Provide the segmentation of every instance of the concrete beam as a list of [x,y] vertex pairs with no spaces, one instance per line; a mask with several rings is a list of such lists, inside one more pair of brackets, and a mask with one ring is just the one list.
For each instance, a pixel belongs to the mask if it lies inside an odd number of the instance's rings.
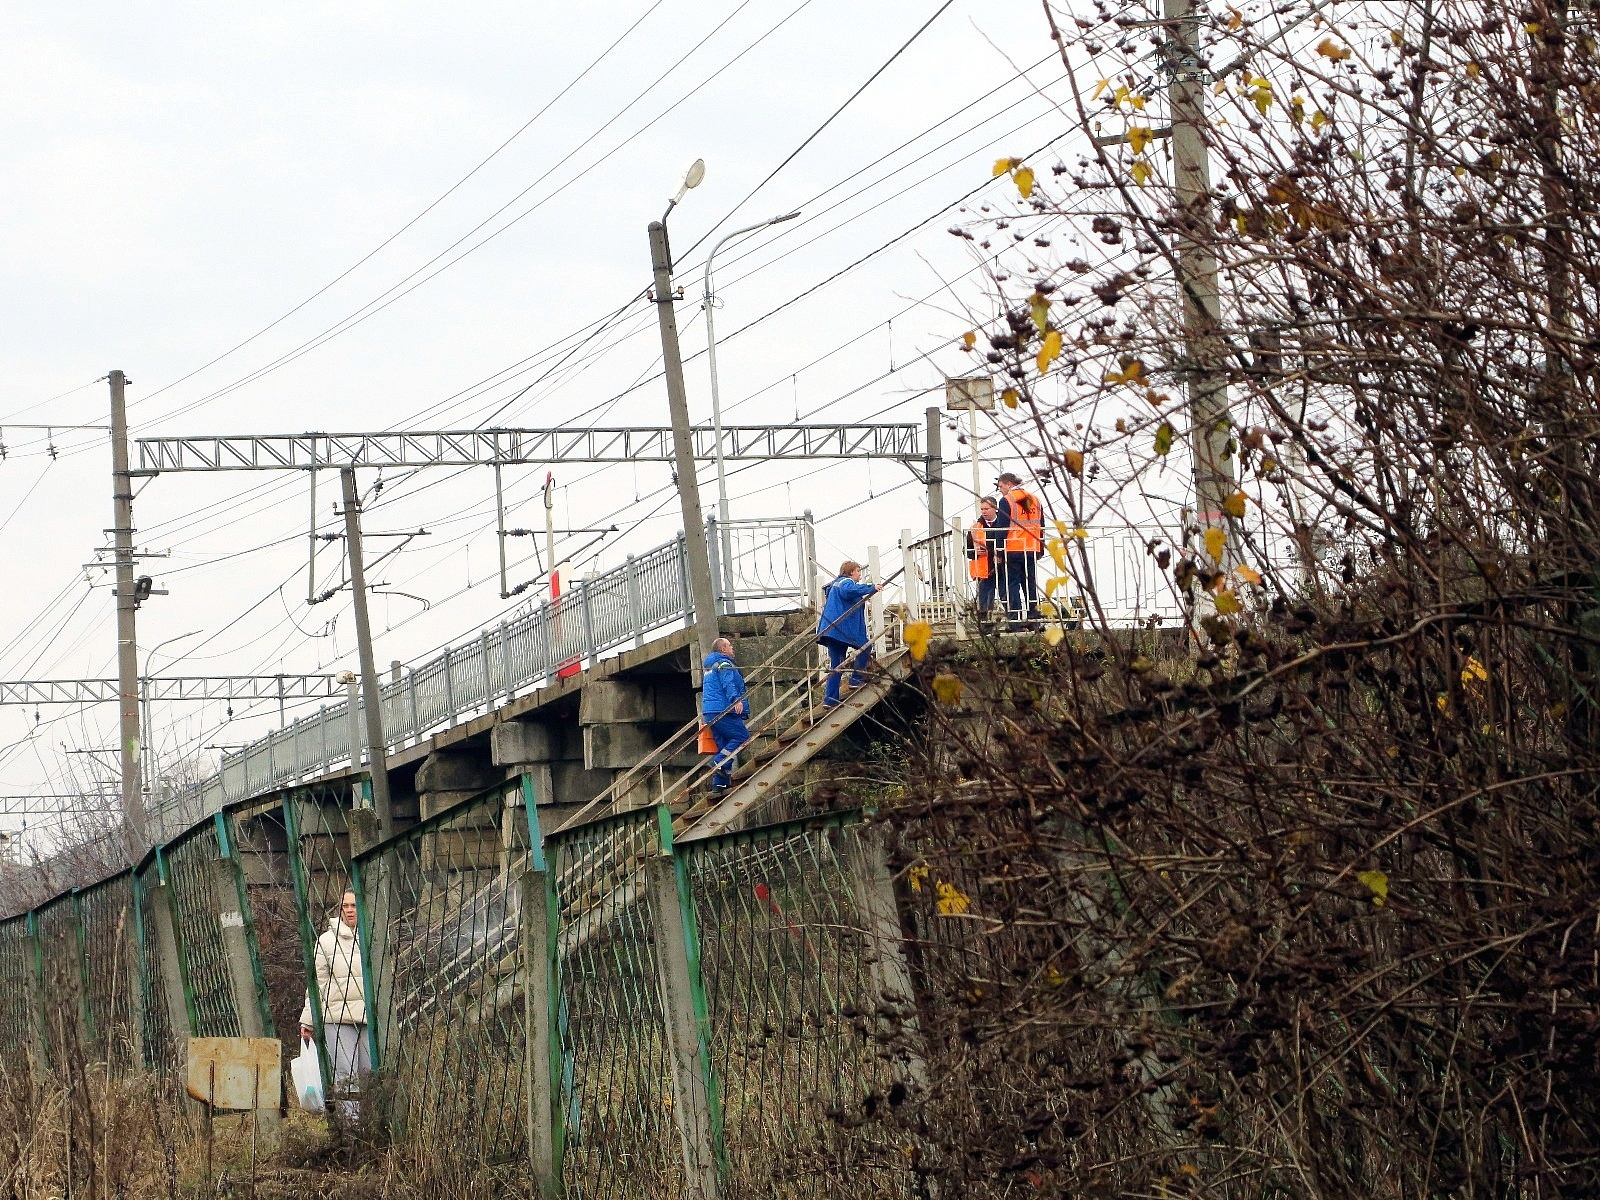
[[587,724],[583,728],[584,765],[593,770],[624,770],[632,768],[653,752],[657,744],[650,727],[644,724]]
[[494,727],[490,732],[490,756],[493,765],[499,767],[518,767],[533,763],[547,763],[559,759],[563,739],[560,727],[551,723],[526,721],[508,721]]
[[591,681],[580,693],[580,725],[646,722],[655,719],[654,689],[648,684],[624,680],[611,679]]

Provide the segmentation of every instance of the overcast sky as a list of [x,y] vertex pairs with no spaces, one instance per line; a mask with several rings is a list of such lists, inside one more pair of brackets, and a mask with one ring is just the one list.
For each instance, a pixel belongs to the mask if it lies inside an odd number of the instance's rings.
[[[1030,0],[957,0],[834,123],[750,199],[745,198],[939,8],[939,0],[617,0],[607,3],[430,5],[8,4],[0,64],[5,360],[0,390],[0,535],[10,565],[0,672],[7,679],[114,675],[113,603],[104,573],[84,575],[112,515],[105,434],[66,428],[106,420],[105,371],[127,370],[135,435],[469,427],[478,424],[666,424],[658,346],[651,306],[629,302],[649,281],[647,233],[689,161],[704,156],[708,175],[670,220],[688,298],[678,307],[686,356],[705,346],[698,301],[702,238],[799,207],[806,217],[718,256],[723,338],[910,229],[908,238],[721,348],[722,400],[730,421],[916,420],[963,357],[951,348],[982,296],[972,248],[946,233],[960,213],[934,214],[986,180],[997,155],[1027,153],[1068,132],[1049,98],[1067,94],[1038,6]],[[172,553],[148,567],[170,591],[140,611],[140,643],[157,652],[154,674],[312,672],[356,665],[347,599],[306,608],[307,487],[302,475],[162,476],[146,483],[135,505],[140,545]],[[517,607],[498,598],[491,473],[392,475],[367,517],[371,531],[430,529],[380,570],[374,608],[380,662],[417,660]],[[744,469],[731,479],[735,517],[814,512],[825,519],[822,557],[859,556],[923,521],[920,490],[902,466],[884,463]],[[672,537],[681,524],[664,469],[556,466],[559,524],[624,526],[579,565],[602,569]],[[0,792],[51,791],[95,776],[92,757],[62,752],[115,746],[115,709],[0,710]],[[267,726],[219,705],[157,706],[151,740],[162,756],[257,737]],[[510,525],[541,525],[540,467],[506,473]],[[710,417],[704,357],[687,364],[693,418]],[[322,476],[319,527],[331,530],[336,475]]]

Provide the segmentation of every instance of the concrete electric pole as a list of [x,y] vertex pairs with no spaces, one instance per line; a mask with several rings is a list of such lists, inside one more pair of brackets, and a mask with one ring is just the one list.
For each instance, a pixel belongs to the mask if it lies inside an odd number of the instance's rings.
[[147,849],[146,822],[140,783],[140,760],[142,744],[136,629],[137,600],[134,570],[132,491],[125,395],[126,377],[121,369],[109,372],[113,464],[115,596],[117,617],[118,689],[120,728],[121,803],[135,858]]
[[[1204,89],[1210,76],[1199,59],[1197,32],[1199,16],[1192,0],[1164,0],[1163,14],[1170,30],[1167,61],[1175,192],[1178,209],[1178,276],[1184,337],[1184,376],[1190,417],[1197,522],[1203,530],[1213,526],[1230,530],[1223,504],[1236,490],[1232,461],[1226,450],[1233,433],[1226,384],[1216,370],[1221,320],[1216,259],[1208,239],[1213,224]],[[1230,531],[1228,546],[1236,542]]]
[[340,470],[361,678],[361,690],[365,717],[368,764],[374,808],[379,822],[380,838],[387,839],[395,833],[393,810],[386,767],[386,746],[384,738],[380,695],[368,613],[360,521],[361,508],[354,468],[346,467]]
[[697,479],[694,451],[675,316],[670,250],[665,222],[651,222],[649,232],[654,278],[654,299],[658,312],[671,422],[675,469],[685,533],[685,543],[699,654],[692,668],[696,678],[718,635],[715,596]]

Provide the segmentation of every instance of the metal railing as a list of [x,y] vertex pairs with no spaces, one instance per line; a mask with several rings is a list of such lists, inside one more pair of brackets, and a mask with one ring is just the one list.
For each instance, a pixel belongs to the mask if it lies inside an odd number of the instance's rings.
[[[1178,620],[1182,610],[1169,575],[1158,568],[1144,535],[1126,527],[1089,527],[1071,532],[1066,540],[1067,586],[1058,589],[1053,599],[1065,611],[1083,611],[1113,627],[1135,627]],[[905,564],[908,617],[948,622],[971,610],[976,604],[976,588],[968,573],[965,546],[967,523],[958,522],[940,536],[901,542]],[[1045,581],[1059,573],[1049,555],[1041,553],[1038,566],[1039,595],[1043,598]],[[1003,595],[995,603],[1003,608]]]
[[[385,739],[391,753],[545,685],[562,667],[576,662],[587,668],[611,652],[645,643],[650,633],[693,620],[684,538],[629,559],[613,570],[580,582],[558,600],[543,602],[477,633],[380,687]],[[223,754],[217,775],[160,803],[155,824],[166,834],[221,809],[226,804],[325,773],[347,763],[359,770],[362,764],[359,704],[354,720],[347,703],[327,706],[233,753]],[[809,513],[801,517],[734,521],[719,529],[713,520],[707,530],[720,609],[726,613],[784,600],[800,606],[813,601],[815,537]]]

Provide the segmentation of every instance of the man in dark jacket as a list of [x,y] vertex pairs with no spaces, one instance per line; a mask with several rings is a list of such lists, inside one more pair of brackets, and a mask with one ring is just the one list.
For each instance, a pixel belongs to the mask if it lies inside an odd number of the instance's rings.
[[713,644],[713,651],[703,662],[702,719],[711,732],[717,746],[711,785],[713,793],[725,792],[730,788],[733,763],[738,752],[751,738],[745,719],[748,714],[747,688],[743,677],[732,656],[733,645],[728,638],[718,638]]
[[826,587],[824,608],[819,623],[817,642],[829,652],[830,670],[825,686],[824,707],[831,708],[839,704],[843,674],[842,667],[847,656],[855,654],[850,683],[852,689],[861,686],[870,654],[870,640],[867,633],[866,600],[878,590],[876,586],[861,581],[861,565],[851,559],[841,564],[838,577]]

